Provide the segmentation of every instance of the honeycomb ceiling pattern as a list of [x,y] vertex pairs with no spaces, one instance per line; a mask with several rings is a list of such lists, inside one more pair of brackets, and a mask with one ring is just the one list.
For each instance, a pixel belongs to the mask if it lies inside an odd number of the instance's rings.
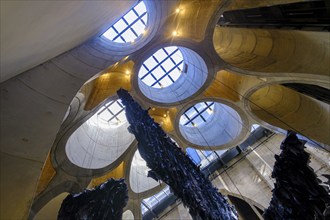
[[[106,132],[90,121],[104,104],[117,99],[116,90],[120,88],[126,88],[144,109],[148,109],[151,116],[183,150],[190,148],[202,150],[224,150],[241,144],[250,134],[252,124],[259,124],[269,129],[277,131],[293,129],[312,139],[330,145],[329,135],[324,131],[329,130],[329,105],[282,86],[281,83],[306,83],[329,88],[329,66],[326,61],[330,60],[329,33],[305,31],[253,29],[220,27],[216,25],[222,13],[227,10],[292,2],[296,1],[258,1],[252,5],[247,1],[214,1],[164,1],[158,2],[146,1],[148,16],[146,31],[141,38],[120,48],[116,44],[98,37],[92,39],[75,50],[102,70],[86,82],[76,95],[71,103],[67,116],[63,122],[51,150],[50,156],[56,175],[51,175],[52,181],[46,180],[38,183],[43,190],[35,197],[32,209],[35,214],[46,204],[62,192],[76,192],[88,186],[93,187],[110,177],[125,178],[129,188],[129,201],[126,209],[136,218],[141,218],[141,201],[160,191],[166,186],[147,177],[147,169],[144,162],[137,152],[137,142],[121,129],[113,128],[108,137]],[[160,49],[169,46],[177,46],[181,51],[185,68],[177,80],[165,88],[152,88],[144,84],[138,76],[140,69],[145,61]],[[194,105],[202,102],[214,102],[214,108],[205,122],[191,126],[180,125],[180,117]],[[78,157],[75,161],[87,154],[91,155],[90,146],[100,150],[97,157],[90,156],[89,160],[96,160],[81,166],[72,160],[73,155]],[[102,149],[108,142],[116,152],[109,158],[103,158],[102,152],[110,153]],[[115,148],[120,145],[126,145],[120,151]],[[311,53],[305,53],[306,45]],[[68,150],[68,145],[76,146]],[[123,144],[124,139],[130,141]]]

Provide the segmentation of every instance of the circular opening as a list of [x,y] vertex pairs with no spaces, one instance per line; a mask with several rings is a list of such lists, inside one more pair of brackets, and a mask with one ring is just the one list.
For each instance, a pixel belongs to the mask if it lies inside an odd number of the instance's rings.
[[222,146],[231,142],[237,138],[240,134],[242,130],[242,122],[241,118],[237,112],[232,108],[224,104],[217,102],[200,102],[190,107],[181,115],[179,123],[179,128],[180,132],[185,139],[191,144],[196,146],[209,147],[213,147]]
[[191,127],[201,126],[209,121],[214,114],[213,113],[214,106],[214,102],[201,102],[192,106],[184,112],[184,113],[180,119],[180,125]]
[[130,171],[130,181],[129,181],[131,189],[134,191],[132,192],[139,193],[144,192],[155,187],[159,185],[159,183],[153,179],[149,177],[148,176],[148,171],[151,170],[147,167],[146,162],[141,156],[138,150],[134,154],[133,158]]
[[123,16],[105,32],[102,36],[111,41],[115,43],[123,44],[130,43],[134,43],[135,40],[145,32],[146,27],[148,19],[147,9],[143,1],[141,1],[134,7]]
[[141,67],[138,75],[140,80],[145,84],[154,88],[164,88],[169,86],[175,82],[180,76],[182,72],[183,63],[183,59],[182,54],[178,48],[174,46],[169,47],[161,48],[145,61]]
[[142,64],[138,76],[138,86],[143,95],[153,101],[160,103],[175,103],[186,99],[195,94],[204,84],[207,78],[207,67],[203,59],[195,52],[189,49],[182,47],[171,46],[159,49]]
[[112,163],[121,156],[134,140],[134,136],[128,132],[127,127],[128,129],[129,124],[126,119],[125,110],[120,100],[112,100],[101,107],[97,113],[96,113],[76,130],[69,138],[65,148],[67,156],[72,163],[80,167],[90,169],[97,169],[102,168]]

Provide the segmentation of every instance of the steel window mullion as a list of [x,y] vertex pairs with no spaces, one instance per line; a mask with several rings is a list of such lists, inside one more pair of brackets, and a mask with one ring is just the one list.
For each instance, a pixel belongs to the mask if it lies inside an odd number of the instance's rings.
[[[142,19],[140,19],[144,26],[145,25],[146,27],[146,24],[143,19],[143,17],[146,13],[140,18]],[[146,14],[146,16],[147,16],[147,15]]]
[[[120,113],[124,111],[126,109],[121,109],[120,111],[115,114],[113,114],[113,118],[112,116],[108,121],[109,122],[115,118],[118,120],[120,119],[117,117]],[[109,109],[109,111],[110,111],[110,110]]]
[[[137,18],[130,24],[119,33],[117,31],[118,35],[112,40],[114,40],[116,39],[120,36],[126,31],[134,25],[138,20],[142,20],[143,15],[144,15],[148,12],[144,12],[142,15]],[[124,21],[125,23],[125,20],[122,16],[122,18]],[[115,25],[111,26],[114,27],[114,26]]]
[[124,106],[118,101],[115,102],[122,108],[125,109],[125,106]]
[[139,36],[136,32],[131,26],[130,29],[137,38]]
[[185,113],[184,112],[184,116],[189,120],[190,120],[189,116]]
[[131,26],[130,25],[124,17],[122,17],[122,19],[126,24],[127,26]]
[[102,114],[106,109],[107,111],[107,107],[103,107],[105,108],[101,110],[97,115],[98,115]]
[[[154,75],[154,74],[150,72],[149,74],[145,74],[142,79],[141,77],[141,80],[143,80],[146,76],[151,75],[154,80],[157,81],[157,79]],[[143,66],[147,69],[148,71],[148,69],[144,63]]]
[[[170,58],[171,60],[174,65],[176,65],[176,64],[175,60],[171,57]],[[168,55],[168,53],[163,47],[163,51]],[[174,54],[175,53],[171,54],[174,55]],[[178,50],[178,49],[177,48],[177,50]]]
[[110,27],[114,29],[114,30],[117,34],[118,36],[119,32],[114,26]]
[[158,63],[156,64],[160,63],[157,58],[153,55],[152,54],[153,59]]
[[179,49],[177,49],[174,51],[168,56],[160,62],[154,67],[150,70],[142,77],[141,78],[141,79],[145,77],[145,75],[146,75],[153,71],[164,62],[173,54]]
[[114,116],[115,115],[108,107],[107,109],[110,113],[111,114]]
[[107,104],[103,105],[104,109],[103,109],[96,115],[99,115],[105,111],[105,109],[106,111],[108,107],[114,103],[114,101],[112,101]]
[[201,113],[195,106],[193,107],[194,109],[197,113],[194,118],[193,120],[197,118],[197,117],[201,117],[204,122],[206,122],[205,118],[201,116],[203,115],[201,115],[204,111],[203,110],[205,109],[202,109]]
[[135,14],[138,18],[140,15],[136,12],[135,8],[135,6],[132,10]]
[[167,72],[154,83],[150,86],[152,86],[159,82],[164,78],[170,74],[175,68],[183,62],[182,60],[181,62],[179,62],[176,66],[172,67],[172,69],[168,72]]
[[120,36],[120,37],[126,44],[126,39],[124,37]]
[[[187,125],[192,122],[193,122],[193,120],[197,118],[199,116],[206,122],[205,118],[201,115],[202,113],[208,109],[208,107],[206,107],[200,111],[197,110],[195,106],[191,107],[190,109],[193,108],[194,108],[194,109],[197,113],[196,115],[192,117],[189,121],[188,121],[183,125]],[[213,103],[207,106],[211,106],[215,103]],[[186,112],[189,110],[188,108],[188,110]]]

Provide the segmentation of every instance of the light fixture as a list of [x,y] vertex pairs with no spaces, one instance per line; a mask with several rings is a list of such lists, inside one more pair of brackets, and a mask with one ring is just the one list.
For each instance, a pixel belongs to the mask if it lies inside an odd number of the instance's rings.
[[177,8],[176,11],[176,13],[180,13],[181,9],[179,8]]
[[167,114],[164,114],[164,117],[167,117]]
[[125,71],[126,75],[129,75],[131,73],[129,72],[131,71],[127,70]]
[[176,30],[172,32],[172,36],[177,36],[179,34]]

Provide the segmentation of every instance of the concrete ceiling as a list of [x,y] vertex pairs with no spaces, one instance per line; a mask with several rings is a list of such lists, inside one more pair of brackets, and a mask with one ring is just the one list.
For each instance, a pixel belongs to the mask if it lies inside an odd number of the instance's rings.
[[93,36],[100,34],[134,4],[137,0],[128,0],[122,1],[118,0],[106,1],[37,1],[1,1],[1,32],[1,69],[0,82],[4,81],[15,76],[56,56],[82,43]]

